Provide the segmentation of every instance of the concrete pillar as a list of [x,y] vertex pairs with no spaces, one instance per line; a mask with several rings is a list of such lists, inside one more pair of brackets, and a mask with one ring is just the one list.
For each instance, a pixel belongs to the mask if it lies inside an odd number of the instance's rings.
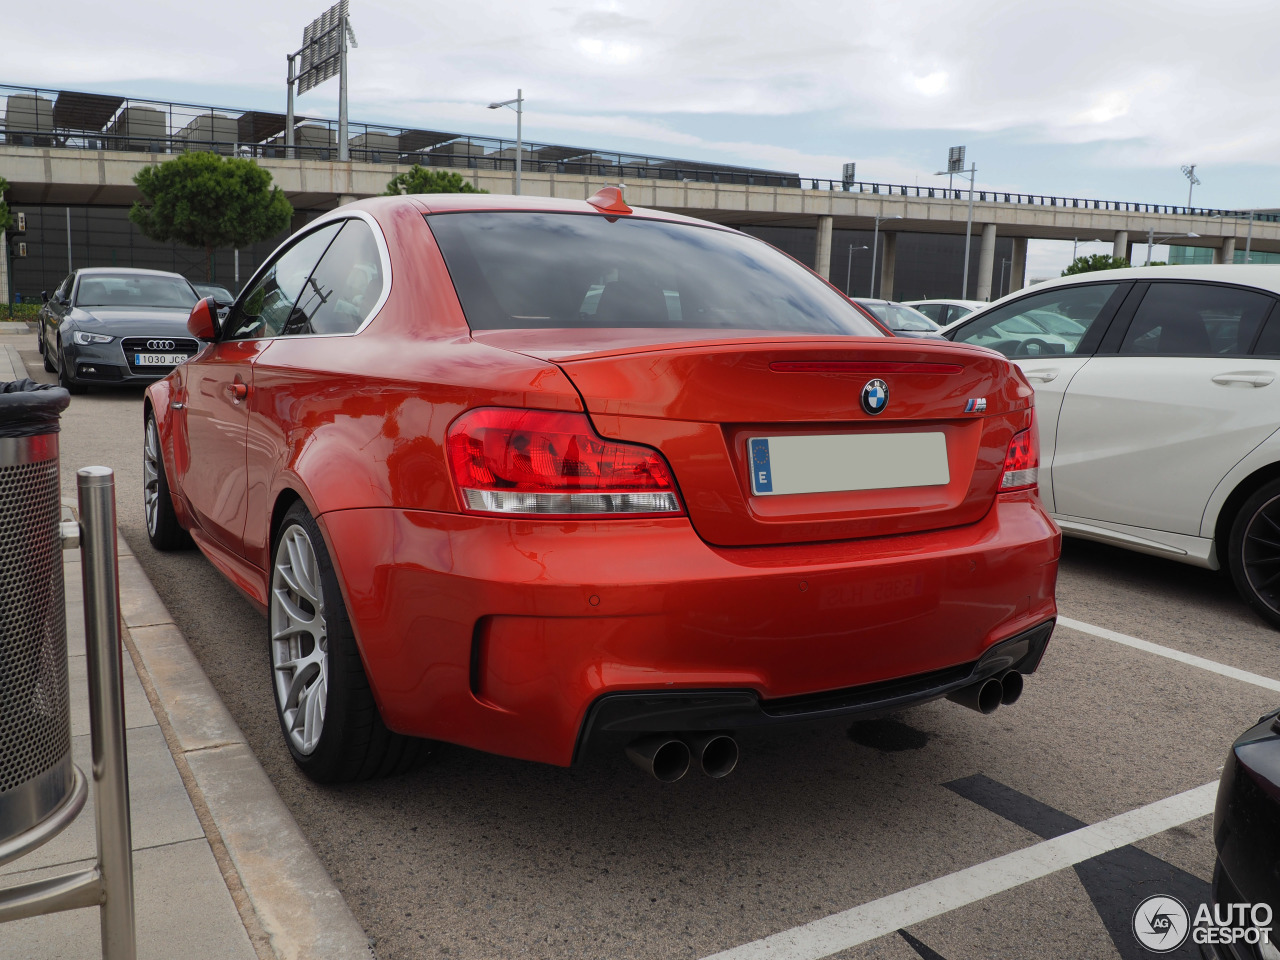
[[1028,248],[1028,238],[1022,237],[1015,237],[1012,241],[1012,262],[1010,266],[1011,274],[1008,289],[1010,293],[1023,289],[1026,285],[1026,272]]
[[816,249],[814,269],[818,274],[829,280],[831,263],[833,228],[833,216],[819,216],[817,226]]
[[881,259],[879,268],[880,276],[878,283],[878,290],[880,298],[887,300],[894,300],[894,278],[896,262],[896,247],[897,233],[882,231],[882,239]]
[[343,194],[339,194],[336,199],[336,206],[339,207],[354,202],[361,198],[355,195]]
[[1221,249],[1215,249],[1214,258],[1214,263],[1224,263],[1229,264],[1234,263],[1234,258],[1236,242],[1235,237],[1225,237]]
[[1114,234],[1113,249],[1112,257],[1119,258],[1129,259],[1129,238],[1128,231],[1120,230]]
[[982,228],[976,291],[976,299],[986,301],[990,299],[992,291],[997,229],[995,223],[986,223]]

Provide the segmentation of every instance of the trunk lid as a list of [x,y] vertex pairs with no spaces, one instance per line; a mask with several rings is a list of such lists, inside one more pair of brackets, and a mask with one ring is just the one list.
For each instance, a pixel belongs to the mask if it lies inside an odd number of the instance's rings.
[[[993,503],[1010,439],[1030,422],[1032,390],[1007,359],[989,350],[944,342],[882,338],[770,337],[720,338],[671,344],[671,331],[619,330],[530,330],[475,333],[477,340],[556,363],[577,388],[596,429],[605,437],[648,445],[661,451],[671,466],[694,528],[705,541],[720,546],[749,546],[896,535],[977,522]],[[868,413],[860,399],[864,388],[877,379],[888,389],[882,413]],[[771,490],[758,469],[763,448]]]

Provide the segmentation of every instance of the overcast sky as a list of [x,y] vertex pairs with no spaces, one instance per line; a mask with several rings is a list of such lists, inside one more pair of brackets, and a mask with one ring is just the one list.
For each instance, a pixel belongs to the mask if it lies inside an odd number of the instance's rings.
[[[1279,207],[1276,41],[1280,34],[1280,2],[1265,0],[1108,0],[907,0],[839,3],[826,0],[606,0],[555,4],[350,0],[359,48],[351,53],[350,115],[353,120],[514,137],[514,114],[485,105],[525,91],[525,139],[787,170],[814,177],[839,178],[843,161],[857,161],[859,179],[932,185],[951,145],[966,144],[980,186],[1023,192],[1184,205],[1189,185],[1179,167],[1196,163],[1195,205],[1228,208]],[[6,58],[0,82],[284,111],[285,54],[300,46],[302,26],[323,11],[326,0],[222,0],[218,4],[5,0],[4,47],[27,55]],[[1071,244],[1033,244],[1031,276],[1055,275],[1070,258]],[[299,97],[297,112],[336,117],[337,79]],[[1093,244],[1080,252],[1107,252],[1109,244]]]

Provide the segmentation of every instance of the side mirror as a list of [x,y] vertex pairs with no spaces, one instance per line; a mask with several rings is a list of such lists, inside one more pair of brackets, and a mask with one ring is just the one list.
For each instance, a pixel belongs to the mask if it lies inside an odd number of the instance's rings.
[[50,298],[49,291],[45,290],[40,293],[42,303],[48,303]]
[[207,342],[215,339],[218,331],[218,312],[215,298],[209,297],[199,301],[192,310],[187,322],[187,328],[190,334],[201,341]]

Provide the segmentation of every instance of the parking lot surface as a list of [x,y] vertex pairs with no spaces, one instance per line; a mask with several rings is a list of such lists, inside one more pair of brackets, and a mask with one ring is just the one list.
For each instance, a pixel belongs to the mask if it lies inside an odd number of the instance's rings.
[[[619,753],[594,753],[568,771],[441,745],[426,763],[400,778],[338,787],[317,787],[297,773],[282,742],[271,697],[264,621],[196,551],[160,555],[147,544],[141,512],[141,395],[136,389],[76,396],[62,420],[63,492],[73,492],[75,468],[100,462],[116,469],[120,527],[275,785],[371,938],[378,958],[611,957],[1074,958],[1147,957],[1129,929],[1134,908],[1151,893],[1173,894],[1191,907],[1206,900],[1214,857],[1210,815],[1217,776],[1233,737],[1280,701],[1280,636],[1249,612],[1226,576],[1075,540],[1065,543],[1058,593],[1062,622],[1020,702],[985,717],[944,700],[875,721],[818,724],[740,738],[744,760],[724,781],[693,775],[669,786],[647,779]],[[32,336],[4,334],[0,340],[18,347],[33,378],[45,379]],[[1190,941],[1173,956],[1199,956]]]

